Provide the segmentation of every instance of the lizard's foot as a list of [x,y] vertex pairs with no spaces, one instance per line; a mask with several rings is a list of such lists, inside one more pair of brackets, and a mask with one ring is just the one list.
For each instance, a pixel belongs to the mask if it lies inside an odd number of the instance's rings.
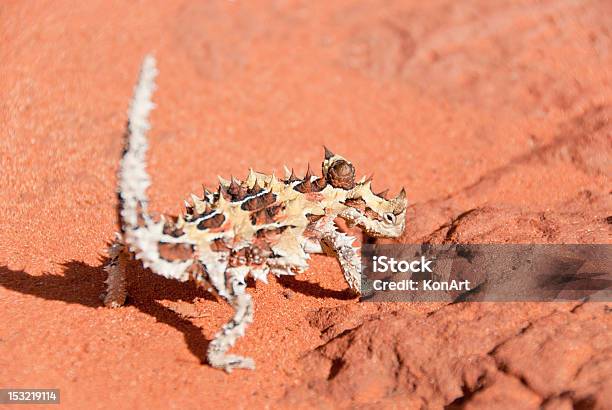
[[126,267],[128,256],[125,246],[121,240],[119,235],[111,244],[108,251],[109,258],[104,268],[108,275],[105,282],[106,286],[106,292],[100,296],[105,306],[111,308],[116,308],[124,305],[127,297],[126,280]]
[[235,369],[246,369],[255,370],[255,363],[252,358],[235,355],[220,355],[209,355],[208,361],[213,367],[218,368],[224,369],[227,373],[231,373]]

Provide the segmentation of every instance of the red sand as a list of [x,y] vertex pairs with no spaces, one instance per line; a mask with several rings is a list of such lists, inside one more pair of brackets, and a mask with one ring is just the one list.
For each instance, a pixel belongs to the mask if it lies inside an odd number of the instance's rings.
[[[612,69],[612,3],[605,1],[445,1],[329,2],[313,7],[309,1],[189,2],[5,2],[0,8],[0,156],[3,177],[0,184],[0,387],[59,387],[65,408],[206,408],[216,406],[353,406],[485,408],[497,400],[511,408],[587,406],[603,408],[611,402],[612,342],[609,306],[518,305],[510,309],[492,305],[433,306],[429,305],[359,304],[345,292],[346,287],[335,261],[318,256],[304,275],[254,288],[255,322],[234,351],[255,357],[257,372],[237,371],[229,376],[200,363],[209,340],[231,311],[192,286],[159,278],[134,264],[130,272],[130,305],[118,310],[103,309],[99,300],[104,278],[99,255],[115,230],[115,178],[129,98],[144,54],[154,52],[160,68],[148,166],[154,182],[150,193],[153,209],[175,214],[186,196],[216,182],[216,176],[245,176],[249,166],[263,172],[281,171],[283,163],[302,171],[322,160],[322,143],[352,160],[361,174],[375,173],[374,189],[406,187],[411,204],[405,241],[611,243]],[[449,325],[484,317],[474,334],[445,333]],[[558,345],[541,336],[551,327],[562,336]],[[391,344],[367,342],[373,332]],[[519,358],[527,354],[540,358],[535,363]],[[469,352],[459,360],[449,352]],[[417,345],[422,347],[420,359],[413,357]],[[402,341],[394,354],[387,347]],[[456,217],[474,208],[467,218]]]

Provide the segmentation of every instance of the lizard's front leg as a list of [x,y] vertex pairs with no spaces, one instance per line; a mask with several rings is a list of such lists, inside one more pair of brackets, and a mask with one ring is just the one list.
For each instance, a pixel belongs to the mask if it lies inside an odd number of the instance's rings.
[[326,228],[323,234],[321,240],[335,255],[339,263],[345,278],[349,286],[358,293],[361,293],[361,258],[360,249],[353,245],[356,238],[339,231],[333,223],[326,224]]

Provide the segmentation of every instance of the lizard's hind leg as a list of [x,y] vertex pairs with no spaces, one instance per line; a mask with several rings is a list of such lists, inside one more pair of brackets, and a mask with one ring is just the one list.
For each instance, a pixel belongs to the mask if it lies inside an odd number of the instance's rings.
[[103,299],[105,306],[114,308],[122,306],[125,302],[127,294],[126,285],[126,267],[129,256],[128,252],[119,234],[111,243],[108,249],[108,253],[109,259],[104,268],[108,275],[106,281],[106,292]]
[[246,282],[245,278],[249,268],[244,267],[228,268],[226,274],[228,281],[226,292],[220,292],[235,310],[233,318],[223,326],[221,330],[216,333],[214,338],[209,344],[207,352],[207,358],[210,365],[217,368],[221,368],[229,373],[235,368],[255,369],[255,362],[250,358],[234,355],[229,355],[225,353],[234,345],[238,338],[244,335],[247,325],[253,322],[253,318],[254,310],[252,298],[246,291]]

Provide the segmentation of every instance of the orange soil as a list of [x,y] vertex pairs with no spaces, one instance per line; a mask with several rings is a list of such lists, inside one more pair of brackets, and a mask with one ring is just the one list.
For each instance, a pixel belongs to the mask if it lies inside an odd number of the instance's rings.
[[404,185],[412,204],[405,241],[441,240],[436,230],[466,210],[478,208],[488,215],[467,228],[466,240],[542,242],[610,242],[610,211],[612,80],[612,5],[605,1],[439,1],[369,2],[333,1],[315,6],[305,1],[267,2],[133,2],[107,1],[5,2],[0,8],[0,153],[2,176],[0,189],[0,387],[59,387],[66,408],[176,408],[265,406],[288,398],[308,380],[304,358],[326,340],[316,321],[327,312],[345,308],[361,321],[390,313],[416,315],[438,308],[430,305],[358,304],[348,293],[336,262],[319,256],[304,275],[250,288],[256,304],[255,321],[234,351],[254,357],[258,371],[237,371],[229,376],[200,363],[209,340],[231,311],[193,286],[159,278],[133,263],[130,270],[130,303],[122,309],[104,309],[98,299],[105,278],[99,258],[115,229],[115,180],[127,108],[143,55],[154,52],[160,72],[152,121],[149,169],[153,182],[150,194],[153,210],[178,213],[184,197],[216,183],[216,175],[243,177],[250,166],[261,172],[281,171],[284,163],[302,172],[322,159],[322,144],[352,160],[361,175],[375,173],[374,190],[390,187],[393,195]]

